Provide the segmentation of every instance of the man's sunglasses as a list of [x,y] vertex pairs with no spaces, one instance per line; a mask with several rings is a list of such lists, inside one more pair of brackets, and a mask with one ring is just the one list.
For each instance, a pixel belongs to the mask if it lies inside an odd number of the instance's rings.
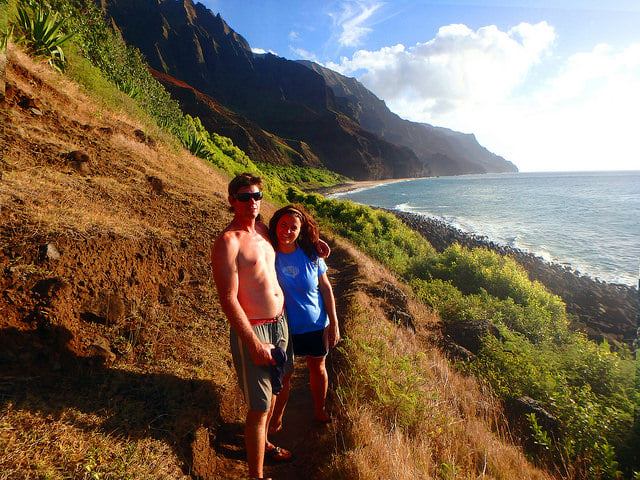
[[263,192],[257,192],[249,193],[245,192],[241,193],[236,193],[234,196],[235,199],[241,202],[247,202],[251,199],[252,199],[256,201],[261,200],[263,197]]

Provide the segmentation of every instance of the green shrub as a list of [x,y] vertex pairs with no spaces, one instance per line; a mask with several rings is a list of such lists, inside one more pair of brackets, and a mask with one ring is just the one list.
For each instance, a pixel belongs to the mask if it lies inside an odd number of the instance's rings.
[[343,176],[324,168],[301,167],[292,165],[278,165],[256,162],[257,167],[262,171],[264,175],[272,179],[277,179],[284,184],[294,185],[303,190],[310,189],[316,189],[331,186],[349,180]]
[[[28,53],[37,57],[46,58],[51,66],[60,72],[64,71],[67,65],[67,60],[61,47],[72,37],[74,33],[64,33],[66,20],[60,18],[58,13],[33,0],[22,0],[17,6],[17,15],[11,27],[13,33],[17,35],[15,39],[16,43],[24,44]],[[3,41],[6,47],[6,37]]]
[[463,293],[450,283],[452,282],[436,279],[430,282],[422,279],[414,279],[411,283],[412,288],[418,299],[435,310],[443,320],[450,321],[454,321],[462,316]]
[[142,109],[152,117],[160,127],[181,138],[186,134],[185,120],[177,102],[171,98],[166,89],[154,79],[147,67],[142,55],[137,48],[126,45],[107,25],[99,8],[90,1],[80,1],[65,3],[59,7],[68,12],[70,21],[78,35],[73,41],[78,44],[81,52],[94,66],[98,68],[104,77],[126,94],[135,99]]
[[[526,395],[541,401],[547,410],[559,419],[559,433],[547,450],[548,461],[566,466],[575,463],[580,471],[594,471],[584,473],[587,478],[610,478],[594,475],[595,470],[601,473],[617,469],[617,461],[610,455],[618,449],[623,448],[633,421],[633,406],[634,390],[632,376],[633,362],[610,351],[606,343],[598,345],[577,334],[568,334],[566,343],[560,346],[552,342],[533,344],[523,335],[508,333],[506,341],[500,341],[492,337],[487,337],[477,360],[468,367],[471,372],[488,380],[496,392],[503,398],[514,398]],[[532,424],[534,436],[538,436],[542,433]]]
[[[8,0],[0,0],[0,51],[5,53],[8,40],[12,35],[12,28],[9,27],[8,18],[9,17]],[[4,72],[0,72],[0,73],[4,74]]]

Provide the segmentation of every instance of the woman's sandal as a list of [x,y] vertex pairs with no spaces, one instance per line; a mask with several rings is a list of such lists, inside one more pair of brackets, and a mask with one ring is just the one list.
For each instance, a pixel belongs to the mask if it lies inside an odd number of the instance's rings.
[[265,457],[270,460],[276,462],[287,462],[291,460],[293,456],[291,452],[278,446],[274,446],[274,448],[265,451]]

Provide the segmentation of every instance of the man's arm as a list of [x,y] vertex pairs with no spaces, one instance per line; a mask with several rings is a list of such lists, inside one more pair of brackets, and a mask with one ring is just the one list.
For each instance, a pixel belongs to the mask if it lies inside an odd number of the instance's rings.
[[332,348],[336,346],[340,339],[340,335],[337,317],[335,300],[332,288],[327,275],[326,272],[319,276],[319,282],[318,287],[321,294],[325,309],[329,318],[329,325],[325,330],[325,335],[327,335],[328,344]]
[[215,243],[212,250],[211,264],[221,306],[235,332],[249,351],[251,358],[256,365],[271,365],[275,363],[270,352],[273,345],[262,343],[256,335],[243,309],[238,300],[239,276],[237,264],[237,259],[239,252],[239,242],[234,236],[224,234]]

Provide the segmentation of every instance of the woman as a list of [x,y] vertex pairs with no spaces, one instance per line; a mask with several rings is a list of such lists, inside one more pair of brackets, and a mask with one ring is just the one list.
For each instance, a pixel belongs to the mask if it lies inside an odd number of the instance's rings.
[[[276,271],[280,285],[284,292],[286,310],[292,338],[295,357],[305,357],[309,371],[311,392],[313,397],[316,419],[325,423],[330,422],[331,418],[325,408],[325,400],[328,387],[328,377],[325,364],[325,360],[329,347],[335,347],[340,338],[335,303],[332,288],[326,273],[327,267],[323,259],[319,257],[315,247],[319,238],[319,230],[313,217],[301,205],[290,205],[277,211],[273,216],[269,224],[269,235],[276,252]],[[289,394],[291,373],[283,379],[283,390],[277,398],[269,430],[270,434],[279,431],[282,427],[282,417]]]

